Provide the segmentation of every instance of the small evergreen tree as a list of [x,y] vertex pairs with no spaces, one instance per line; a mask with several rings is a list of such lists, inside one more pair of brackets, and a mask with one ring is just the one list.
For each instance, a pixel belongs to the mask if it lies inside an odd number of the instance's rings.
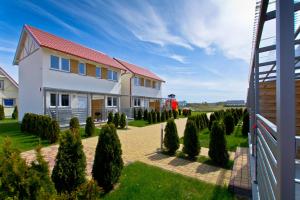
[[116,112],[114,116],[113,122],[116,128],[118,128],[120,119],[120,116],[118,112]]
[[212,160],[214,162],[218,165],[221,166],[226,166],[228,162],[229,158],[229,156],[226,145],[226,140],[225,135],[224,124],[219,123],[219,121],[214,121],[212,127],[211,133],[210,133],[209,152],[209,156]]
[[178,112],[175,110],[171,111],[173,112],[173,116],[175,120],[176,119],[178,118]]
[[143,117],[144,121],[147,121],[148,119],[148,110],[146,109],[145,108]]
[[3,120],[5,117],[4,109],[3,105],[0,105],[0,120]]
[[19,107],[15,106],[12,114],[12,118],[14,119],[18,119],[18,108]]
[[102,127],[99,137],[98,142],[96,149],[93,167],[92,172],[93,179],[97,181],[98,185],[104,189],[105,191],[109,191],[113,188],[114,184],[118,182],[123,166],[123,161],[121,155],[122,155],[121,144],[117,134],[116,129],[113,124],[107,124]]
[[95,133],[95,126],[94,121],[92,117],[87,117],[86,121],[85,130],[85,135],[88,137],[93,136]]
[[249,113],[247,112],[245,112],[243,118],[242,135],[243,134],[245,136],[247,136],[249,131]]
[[168,113],[168,118],[172,118],[172,110],[169,110]]
[[109,112],[108,117],[107,124],[112,123],[113,123],[114,116],[112,112]]
[[152,110],[151,112],[152,120],[152,121],[154,124],[157,123],[157,119],[156,112]]
[[148,123],[151,124],[153,123],[152,112],[149,112],[148,115]]
[[162,111],[161,114],[161,122],[165,122],[166,120],[166,118],[165,111]]
[[71,132],[76,133],[74,132],[79,133],[80,125],[79,126],[79,121],[77,117],[73,117],[73,119],[72,117],[69,124]]
[[179,116],[181,116],[182,112],[181,108],[180,110],[179,108],[178,111]]
[[166,120],[170,119],[169,118],[169,115],[167,110],[164,110]]
[[195,122],[191,120],[188,120],[186,124],[185,130],[184,133],[184,140],[183,145],[184,143],[183,152],[187,154],[188,154],[189,158],[194,159],[200,152],[200,144],[197,132],[197,128]]
[[58,122],[56,120],[52,120],[50,125],[50,129],[48,139],[51,142],[49,143],[53,143],[57,142],[57,141],[59,137],[60,132],[60,128]]
[[157,120],[155,121],[160,122],[161,120],[160,112],[158,110],[156,113]]
[[179,143],[179,139],[177,129],[177,127],[174,121],[174,119],[169,119],[167,122],[165,129],[164,141],[163,141],[169,155],[174,155],[177,150],[178,149],[180,144]]
[[120,123],[120,128],[123,129],[125,128],[126,124],[126,117],[125,113],[122,113],[120,118],[120,122],[119,125]]
[[211,132],[212,125],[213,123],[216,119],[215,114],[213,113],[211,113],[208,127]]
[[225,133],[228,135],[232,133],[234,129],[234,119],[231,113],[226,113],[224,117],[224,118],[223,122],[224,120],[225,129]]
[[138,120],[142,120],[143,118],[142,113],[142,109],[138,109],[137,118]]
[[135,108],[133,110],[133,115],[135,120],[137,120],[137,112]]
[[55,187],[58,193],[66,192],[70,193],[76,189],[80,185],[86,182],[86,159],[85,155],[83,151],[83,147],[79,133],[77,132],[72,133],[69,129],[61,134],[59,145],[58,152],[56,156],[55,166],[54,166],[51,178],[55,185]]

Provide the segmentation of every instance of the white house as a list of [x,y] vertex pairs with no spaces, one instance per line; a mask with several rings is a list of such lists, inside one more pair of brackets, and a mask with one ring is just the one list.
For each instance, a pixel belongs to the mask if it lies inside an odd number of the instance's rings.
[[18,105],[18,85],[16,81],[7,73],[6,74],[5,70],[0,67],[0,105],[3,105],[5,117],[11,117],[15,106]]
[[19,65],[19,119],[22,119],[25,113],[47,114],[59,121],[61,125],[68,124],[71,117],[75,116],[79,118],[80,122],[85,122],[86,117],[91,115],[97,118],[105,120],[108,112],[120,110],[121,82],[121,78],[126,71],[126,68],[114,59],[98,51],[83,46],[27,25],[23,27],[13,64]]
[[121,93],[122,94],[121,99],[121,108],[141,108],[151,110],[151,109],[156,110],[160,110],[162,107],[162,83],[166,82],[152,72],[145,68],[140,67],[136,65],[114,58],[117,61],[126,68],[128,72],[122,76],[121,81],[122,86]]

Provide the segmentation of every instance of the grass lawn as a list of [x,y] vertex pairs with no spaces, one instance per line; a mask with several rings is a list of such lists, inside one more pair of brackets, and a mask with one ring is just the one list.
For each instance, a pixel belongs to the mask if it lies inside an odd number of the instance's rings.
[[[42,140],[37,136],[32,134],[26,133],[22,133],[20,130],[20,126],[17,120],[7,119],[0,121],[0,154],[2,151],[2,146],[5,138],[8,136],[12,143],[12,147],[17,149],[21,151],[21,152],[33,149],[39,145],[40,144],[43,146],[47,146],[51,144],[46,140]],[[85,128],[81,126],[80,130],[80,134],[82,138],[86,138],[85,135]],[[96,132],[95,136],[99,135],[101,129],[97,128],[96,127]]]
[[[243,147],[248,147],[248,137],[242,135],[241,130],[242,130],[241,123],[239,123],[235,128],[233,133],[229,135],[226,135],[227,147],[228,150],[231,151],[235,151],[238,146]],[[209,147],[210,133],[210,132],[207,127],[206,129],[201,130],[199,134],[199,138],[201,147],[205,147],[207,148]],[[183,143],[183,138],[182,139],[181,137],[180,142]]]
[[128,121],[128,125],[130,126],[139,127],[144,127],[151,124],[148,124],[148,122],[143,120],[131,120],[133,121]]
[[2,147],[5,137],[9,137],[12,143],[12,147],[17,149],[21,151],[25,151],[28,150],[33,149],[38,146],[39,142],[42,146],[46,146],[50,143],[46,140],[40,140],[40,138],[32,134],[24,133],[23,134],[20,130],[20,126],[16,120],[9,119],[5,119],[0,121],[0,154],[2,151]]
[[159,168],[147,165],[139,162],[136,162],[125,167],[122,174],[119,187],[114,191],[102,197],[102,199],[110,200],[125,199],[133,199],[154,200],[199,199],[215,199],[213,200],[221,199],[223,200],[236,199],[233,194],[228,191],[227,188],[213,185],[199,181],[195,179],[189,178],[184,176],[163,170]]

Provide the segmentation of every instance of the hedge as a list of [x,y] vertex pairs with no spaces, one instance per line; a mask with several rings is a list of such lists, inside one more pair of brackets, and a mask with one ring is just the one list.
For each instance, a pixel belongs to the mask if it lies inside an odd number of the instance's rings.
[[46,139],[50,141],[50,143],[54,143],[57,141],[60,132],[58,124],[55,120],[52,120],[49,116],[33,114],[34,113],[26,113],[23,118],[22,120],[21,127],[21,131],[36,135],[42,138],[42,139]]
[[3,120],[5,118],[4,109],[3,105],[0,105],[0,120]]

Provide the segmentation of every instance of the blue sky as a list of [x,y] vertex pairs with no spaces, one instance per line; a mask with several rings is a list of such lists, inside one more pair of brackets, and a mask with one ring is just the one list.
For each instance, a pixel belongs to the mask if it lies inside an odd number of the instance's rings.
[[245,99],[248,79],[248,64],[250,59],[255,0],[208,0],[204,1],[192,0],[161,0],[143,1],[139,0],[93,1],[84,0],[78,1],[19,1],[3,0],[0,5],[0,65],[18,81],[18,71],[17,66],[12,66],[13,58],[23,24],[28,24],[38,28],[105,53],[113,57],[119,58],[148,68],[167,81],[163,89],[163,96],[174,92],[179,100],[186,100],[190,102],[213,102],[234,99]]

